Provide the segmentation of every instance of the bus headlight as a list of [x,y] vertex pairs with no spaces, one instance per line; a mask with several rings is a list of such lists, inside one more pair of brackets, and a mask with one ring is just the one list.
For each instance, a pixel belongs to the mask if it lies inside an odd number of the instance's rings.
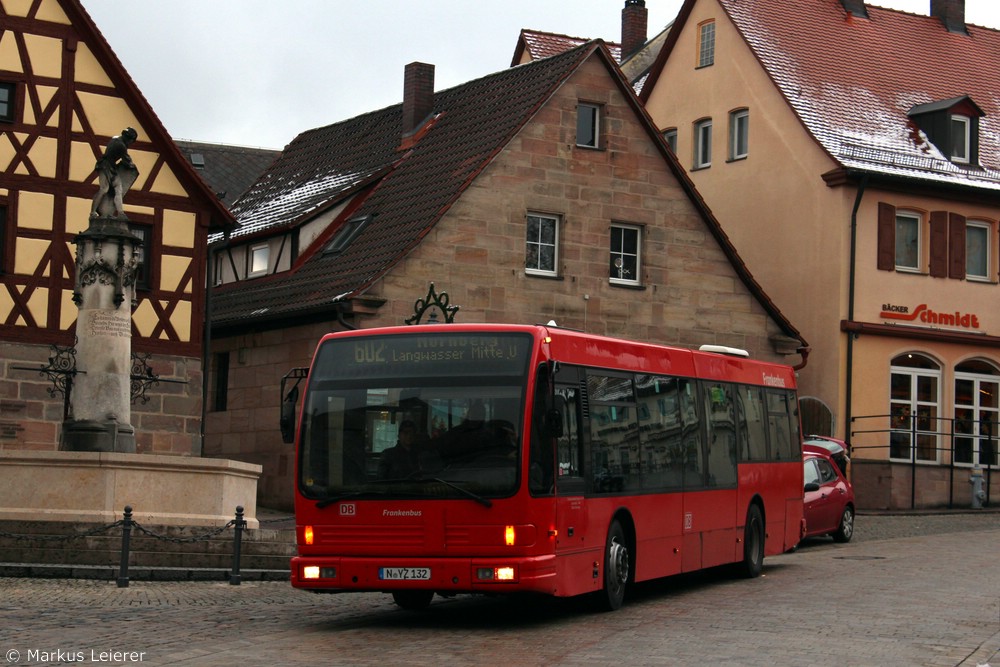
[[515,566],[497,566],[495,567],[478,567],[475,571],[476,579],[481,582],[517,582],[517,570]]

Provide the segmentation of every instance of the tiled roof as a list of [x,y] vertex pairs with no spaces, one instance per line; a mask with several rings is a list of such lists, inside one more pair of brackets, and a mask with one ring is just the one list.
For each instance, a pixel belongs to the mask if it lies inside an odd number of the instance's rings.
[[[580,46],[588,42],[588,39],[526,29],[522,29],[520,39],[523,43],[523,49],[527,50],[532,60],[536,60],[560,54]],[[605,43],[616,62],[621,63],[621,48],[619,43]],[[519,47],[514,58],[519,58],[522,45],[519,42]],[[516,65],[517,61],[511,64]]]
[[277,318],[330,308],[334,302],[362,293],[415,246],[474,178],[575,68],[599,46],[593,42],[553,57],[512,68],[435,94],[433,127],[408,150],[399,151],[402,135],[402,105],[396,105],[336,124],[304,132],[294,139],[271,167],[232,209],[241,226],[259,230],[304,220],[343,200],[344,194],[366,188],[361,203],[351,216],[373,215],[372,219],[341,254],[315,253],[290,272],[221,286],[213,291],[213,325],[222,327],[258,317]]
[[183,155],[211,190],[229,207],[246,191],[280,154],[278,150],[178,140],[174,141]]
[[[512,61],[512,66],[519,64],[524,53],[528,52],[531,61],[559,54],[586,43],[586,39],[522,28]],[[669,25],[622,63],[621,45],[612,43],[606,43],[612,56],[632,85],[636,94],[640,94],[649,70],[663,46],[670,29]]]
[[[785,0],[718,0],[803,123],[820,144],[844,168],[999,191],[1000,187],[1000,31],[969,25],[967,35],[947,32],[939,18],[868,6],[869,19],[849,15],[839,0],[814,0],[795,4],[794,11]],[[979,119],[979,165],[964,166],[950,162],[912,122],[907,113],[914,107],[967,95],[986,114]]]

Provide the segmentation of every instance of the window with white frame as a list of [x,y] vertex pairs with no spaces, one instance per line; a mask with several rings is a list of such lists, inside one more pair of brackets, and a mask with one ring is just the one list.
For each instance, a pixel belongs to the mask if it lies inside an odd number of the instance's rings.
[[969,163],[970,159],[970,117],[959,115],[951,115],[950,119],[951,129],[950,135],[951,141],[951,153],[950,157],[952,161],[960,163]]
[[266,274],[269,266],[269,246],[265,243],[251,246],[248,252],[248,262],[247,277],[256,277]]
[[693,167],[696,169],[705,168],[711,166],[712,138],[712,119],[703,119],[696,122],[694,126],[695,143],[694,144],[694,163]]
[[595,148],[599,147],[600,135],[599,129],[600,117],[600,106],[595,104],[585,103],[579,103],[577,109],[577,128],[576,145],[582,147]]
[[937,364],[923,355],[912,353],[893,358],[890,372],[890,458],[896,460],[931,462],[939,462],[940,404],[941,369]]
[[698,60],[698,68],[706,67],[714,64],[715,47],[715,24],[714,19],[703,23],[699,27]]
[[991,226],[987,222],[968,220],[966,226],[966,278],[972,280],[990,280],[991,255],[990,251],[991,237]]
[[677,148],[677,128],[669,128],[663,131],[663,136],[671,150],[676,154]]
[[912,212],[898,211],[896,215],[895,230],[895,269],[903,271],[919,271],[921,258],[921,235],[922,219],[920,215]]
[[640,281],[641,259],[641,228],[635,225],[613,224],[610,231],[610,282],[618,284],[638,285]]
[[957,365],[955,371],[955,397],[954,444],[953,461],[957,464],[966,464],[995,467],[998,463],[997,445],[998,427],[1000,420],[1000,403],[997,398],[1000,393],[1000,372],[990,364],[976,359]]
[[531,274],[553,276],[558,275],[558,250],[559,218],[552,215],[529,213],[527,217],[525,272]]
[[730,113],[730,125],[729,129],[730,139],[729,159],[734,160],[747,158],[748,152],[749,111],[746,109],[741,109]]

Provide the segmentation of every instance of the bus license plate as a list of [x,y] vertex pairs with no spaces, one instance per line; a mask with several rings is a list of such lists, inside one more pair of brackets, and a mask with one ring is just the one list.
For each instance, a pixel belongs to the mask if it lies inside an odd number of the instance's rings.
[[420,567],[384,567],[379,569],[379,580],[431,580],[431,569]]

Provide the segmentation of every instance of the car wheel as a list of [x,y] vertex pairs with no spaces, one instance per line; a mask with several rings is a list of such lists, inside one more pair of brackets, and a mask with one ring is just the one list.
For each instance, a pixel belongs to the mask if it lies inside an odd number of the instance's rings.
[[849,542],[853,536],[854,528],[854,514],[852,506],[845,506],[838,529],[833,533],[833,537],[836,542],[843,543]]

